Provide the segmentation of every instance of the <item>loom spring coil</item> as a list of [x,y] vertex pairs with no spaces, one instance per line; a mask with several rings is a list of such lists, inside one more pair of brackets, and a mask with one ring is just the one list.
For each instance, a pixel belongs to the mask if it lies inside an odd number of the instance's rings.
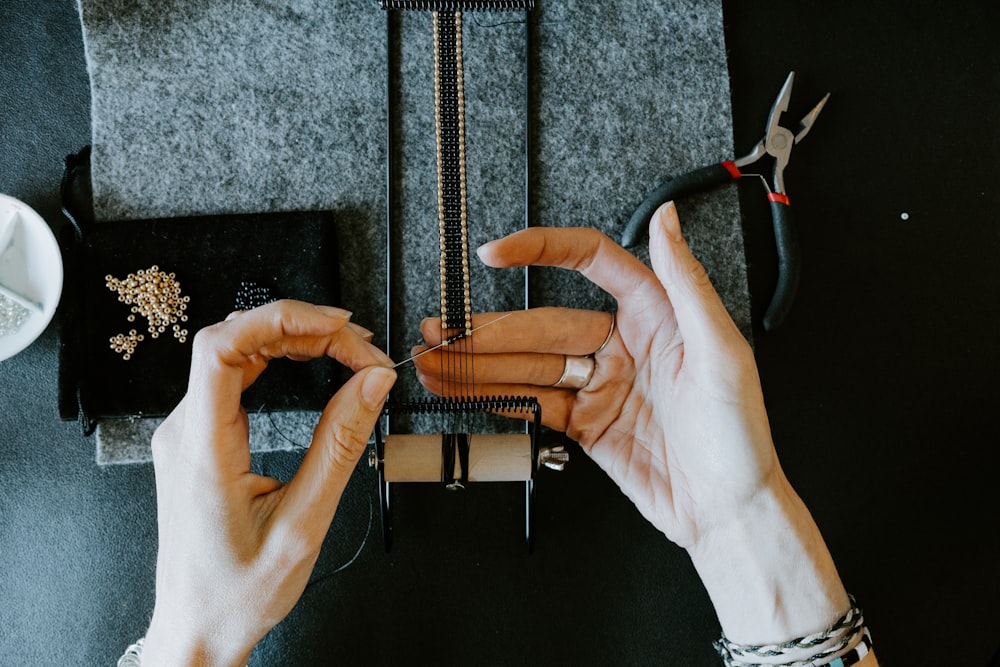
[[450,12],[473,11],[499,11],[532,10],[535,5],[535,0],[455,0],[451,1],[445,0],[434,1],[428,0],[381,0],[381,7],[385,10],[412,10]]
[[398,414],[453,414],[471,412],[525,412],[535,415],[539,414],[541,408],[536,398],[529,397],[494,396],[457,399],[453,398],[425,398],[406,401],[391,401],[387,403],[383,411],[383,415]]

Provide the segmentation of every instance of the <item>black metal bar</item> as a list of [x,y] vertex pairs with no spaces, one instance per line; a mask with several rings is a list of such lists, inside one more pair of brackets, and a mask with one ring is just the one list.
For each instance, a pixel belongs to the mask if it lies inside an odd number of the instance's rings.
[[[524,225],[526,229],[533,226],[533,221],[531,213],[531,180],[532,176],[531,163],[531,152],[532,148],[531,137],[532,128],[531,121],[531,115],[533,107],[531,88],[532,83],[530,74],[531,50],[531,35],[530,12],[527,8],[524,13],[524,106],[523,110],[524,126]],[[530,308],[530,267],[525,266],[523,270],[524,290],[524,309]]]
[[386,13],[386,78],[385,82],[386,110],[385,144],[386,156],[386,196],[385,220],[386,305],[385,316],[386,354],[391,357],[392,327],[392,286],[393,282],[392,241],[395,202],[394,189],[396,171],[395,166],[395,145],[393,139],[396,98],[393,74],[396,69],[394,53],[394,44],[398,19],[391,13]]

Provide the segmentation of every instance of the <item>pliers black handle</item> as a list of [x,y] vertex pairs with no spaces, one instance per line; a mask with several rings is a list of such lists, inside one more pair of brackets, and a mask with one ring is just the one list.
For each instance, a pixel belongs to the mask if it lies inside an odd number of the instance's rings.
[[[622,245],[629,248],[648,240],[648,224],[655,210],[665,202],[678,199],[713,188],[744,176],[759,176],[768,191],[778,259],[778,276],[774,293],[763,319],[763,326],[768,332],[776,329],[786,318],[796,295],[801,272],[799,245],[784,184],[783,171],[788,161],[792,147],[808,133],[828,98],[829,93],[801,120],[797,135],[779,124],[780,115],[787,110],[795,73],[790,73],[771,110],[765,137],[758,142],[749,154],[734,161],[726,161],[691,171],[668,180],[648,195],[629,219],[622,236]],[[774,157],[774,186],[770,186],[763,174],[744,174],[740,169],[757,161],[766,156]]]
[[[648,240],[648,224],[655,211],[664,203],[699,193],[730,182],[743,176],[733,161],[726,161],[697,169],[669,179],[648,195],[631,216],[622,235],[622,246],[627,247],[637,246]],[[772,331],[782,323],[790,310],[796,294],[800,276],[800,256],[798,238],[792,220],[788,196],[771,191],[768,196],[770,203],[778,260],[778,276],[773,296],[763,319],[764,330]]]
[[738,170],[733,174],[730,168],[735,169],[732,162],[724,162],[703,167],[669,179],[649,194],[631,216],[622,234],[622,245],[629,248],[648,241],[648,224],[654,212],[664,203],[693,195],[726,183],[740,176]]

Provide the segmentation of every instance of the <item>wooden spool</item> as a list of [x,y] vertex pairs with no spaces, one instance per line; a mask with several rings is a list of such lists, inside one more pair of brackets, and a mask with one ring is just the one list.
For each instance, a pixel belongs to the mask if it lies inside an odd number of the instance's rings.
[[393,434],[386,437],[384,445],[383,464],[385,482],[498,482],[527,481],[531,479],[533,469],[531,437],[525,434],[475,434],[467,436],[468,448],[467,464],[463,464],[463,457],[457,453],[449,456],[449,436],[420,434]]

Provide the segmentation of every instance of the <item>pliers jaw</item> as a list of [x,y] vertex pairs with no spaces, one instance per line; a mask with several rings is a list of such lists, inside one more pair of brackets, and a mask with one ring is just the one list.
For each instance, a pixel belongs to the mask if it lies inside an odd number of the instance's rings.
[[750,165],[768,154],[775,159],[773,182],[773,187],[764,180],[765,184],[769,191],[781,194],[786,194],[783,176],[784,169],[788,163],[793,146],[802,140],[809,132],[830,96],[829,92],[800,120],[797,134],[780,124],[781,115],[787,111],[794,81],[794,71],[789,73],[769,113],[765,135],[748,154],[734,161],[735,165],[740,168]]

